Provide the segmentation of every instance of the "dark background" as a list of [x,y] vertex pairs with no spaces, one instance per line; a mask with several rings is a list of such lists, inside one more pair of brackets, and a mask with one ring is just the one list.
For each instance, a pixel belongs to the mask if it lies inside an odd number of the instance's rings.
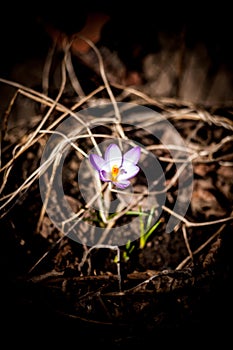
[[145,1],[137,3],[128,1],[121,1],[114,2],[93,0],[86,2],[75,2],[69,1],[53,4],[37,2],[26,4],[20,2],[13,5],[5,1],[1,4],[0,21],[0,41],[1,45],[0,72],[1,77],[7,77],[12,66],[16,63],[21,62],[28,56],[44,56],[50,44],[50,39],[44,28],[47,22],[69,35],[79,31],[85,23],[87,13],[96,11],[103,12],[111,16],[113,24],[111,36],[108,37],[108,45],[117,50],[125,51],[125,60],[131,61],[129,49],[133,42],[141,42],[147,51],[156,49],[155,32],[165,32],[169,35],[185,30],[186,46],[191,46],[200,40],[207,46],[213,60],[221,61],[232,70],[232,23],[230,2],[213,3],[199,2],[186,2],[181,4],[177,2],[171,2]]

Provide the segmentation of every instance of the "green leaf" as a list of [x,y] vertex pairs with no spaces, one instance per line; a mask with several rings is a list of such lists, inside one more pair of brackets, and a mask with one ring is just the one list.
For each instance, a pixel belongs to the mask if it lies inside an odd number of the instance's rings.
[[140,236],[140,249],[143,249],[144,248],[147,241],[151,235],[155,230],[157,228],[161,221],[158,221],[147,231],[146,232],[141,238]]

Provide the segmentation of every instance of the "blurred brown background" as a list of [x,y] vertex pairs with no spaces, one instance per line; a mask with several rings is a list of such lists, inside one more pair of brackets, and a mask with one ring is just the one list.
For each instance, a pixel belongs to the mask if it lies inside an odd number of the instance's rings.
[[[68,1],[55,7],[35,3],[28,5],[18,4],[13,7],[7,3],[1,5],[0,30],[1,49],[0,66],[0,77],[16,81],[31,87],[40,89],[42,71],[45,58],[53,40],[57,40],[60,34],[70,36],[75,33],[82,33],[94,41],[103,56],[106,72],[110,81],[133,86],[153,97],[169,97],[181,99],[204,105],[225,104],[232,104],[233,74],[231,15],[230,6],[222,2],[215,5],[193,2],[184,4],[153,1],[155,2],[144,1],[139,3],[120,1],[111,4],[107,1],[91,1],[85,3]],[[77,40],[73,46],[73,59],[77,58],[78,64],[77,75],[81,82],[84,91],[89,92],[94,86],[88,83],[92,78],[92,69],[96,73],[97,60],[87,52],[82,52]],[[5,109],[6,103],[1,102],[1,112]],[[95,17],[88,17],[94,13]],[[82,62],[80,67],[80,55]]]

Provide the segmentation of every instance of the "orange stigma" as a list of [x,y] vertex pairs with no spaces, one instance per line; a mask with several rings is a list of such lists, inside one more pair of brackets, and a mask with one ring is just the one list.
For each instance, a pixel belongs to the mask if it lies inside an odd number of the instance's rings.
[[113,165],[112,168],[111,173],[113,181],[114,180],[116,179],[119,173],[119,169],[117,165]]

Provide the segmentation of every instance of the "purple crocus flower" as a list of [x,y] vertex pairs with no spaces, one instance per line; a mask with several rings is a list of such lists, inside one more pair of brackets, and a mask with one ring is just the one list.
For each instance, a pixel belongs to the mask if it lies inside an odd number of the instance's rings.
[[138,146],[132,148],[122,155],[120,148],[115,144],[110,144],[107,148],[105,152],[104,158],[96,154],[90,154],[89,158],[90,162],[94,169],[98,171],[101,181],[108,182],[114,184],[118,188],[124,189],[130,185],[129,179],[133,178],[139,171],[141,169],[136,165],[140,158],[141,148]]

